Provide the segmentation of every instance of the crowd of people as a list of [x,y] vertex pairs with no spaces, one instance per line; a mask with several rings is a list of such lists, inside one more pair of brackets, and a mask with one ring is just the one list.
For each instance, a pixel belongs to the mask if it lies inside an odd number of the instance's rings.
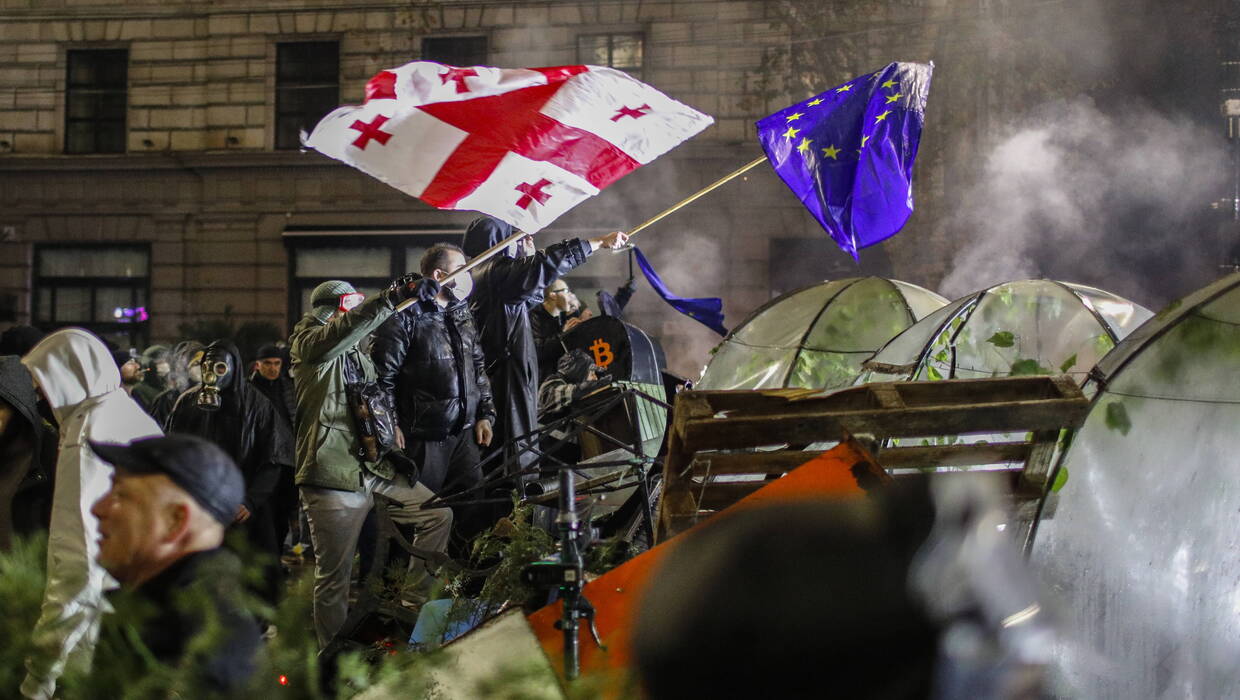
[[[483,216],[470,224],[460,245],[438,243],[423,255],[419,268],[367,299],[346,280],[325,281],[312,291],[310,307],[285,341],[263,346],[248,358],[228,338],[118,351],[83,329],[11,329],[0,340],[0,547],[8,547],[13,535],[48,530],[47,583],[21,693],[28,698],[51,698],[66,668],[86,669],[117,597],[139,598],[160,612],[159,623],[139,627],[134,658],[181,664],[192,653],[204,683],[226,692],[244,682],[263,629],[230,593],[246,558],[262,562],[262,582],[252,591],[274,604],[285,590],[280,558],[290,546],[314,552],[313,621],[320,648],[330,646],[348,617],[353,562],[378,494],[419,551],[441,554],[490,525],[495,511],[442,500],[507,475],[510,484],[537,475],[536,452],[528,434],[538,425],[540,374],[557,383],[543,395],[564,397],[565,378],[598,381],[575,355],[571,372],[554,372],[559,358],[550,344],[581,321],[582,306],[559,279],[601,248],[620,249],[628,241],[625,233],[564,241],[536,251],[530,235],[465,274],[452,276],[470,260],[514,234],[511,225]],[[436,586],[436,572],[426,558],[411,560],[407,574],[415,604]],[[224,622],[228,634],[210,651],[187,643],[207,622],[207,613]],[[178,590],[201,588],[199,608],[175,610]]]

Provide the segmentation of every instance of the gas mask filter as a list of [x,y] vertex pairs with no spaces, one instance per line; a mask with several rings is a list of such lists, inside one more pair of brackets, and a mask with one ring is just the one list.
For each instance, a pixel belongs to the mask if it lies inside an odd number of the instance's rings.
[[210,411],[218,410],[222,405],[222,398],[221,391],[228,388],[234,375],[231,357],[225,353],[218,353],[209,350],[203,357],[201,364],[202,385],[197,397],[196,404],[199,409]]

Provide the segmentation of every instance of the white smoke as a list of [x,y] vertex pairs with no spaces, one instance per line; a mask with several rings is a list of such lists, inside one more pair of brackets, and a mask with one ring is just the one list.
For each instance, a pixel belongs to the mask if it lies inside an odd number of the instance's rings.
[[[1226,192],[1226,153],[1220,135],[1188,120],[1165,115],[1135,104],[1107,115],[1087,96],[1050,103],[1021,118],[1021,126],[992,148],[975,183],[963,198],[963,205],[953,220],[953,236],[964,242],[940,288],[952,298],[1003,281],[1039,277],[1091,283],[1145,302],[1167,286],[1165,277],[1210,268],[1221,244],[1217,231],[1202,223],[1212,203]],[[1198,280],[1190,289],[1209,280]]]

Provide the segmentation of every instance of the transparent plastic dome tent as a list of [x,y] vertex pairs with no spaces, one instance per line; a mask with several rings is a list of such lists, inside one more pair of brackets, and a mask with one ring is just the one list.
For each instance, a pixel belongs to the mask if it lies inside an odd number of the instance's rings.
[[1046,499],[1033,538],[1030,561],[1054,598],[1064,639],[1056,646],[1057,696],[1088,698],[1240,698],[1240,529],[1240,274],[1233,274],[1169,306],[1126,338],[1099,364],[1084,389],[1094,402],[1084,425],[1076,432],[1053,477],[1063,485]]
[[1001,376],[1068,373],[1081,382],[1095,363],[1152,314],[1146,308],[1105,291],[1087,286],[1049,280],[1026,280],[1000,284],[959,298],[918,322],[894,338],[865,363],[860,382],[983,378]]
[[948,302],[943,297],[915,285],[878,276],[827,281],[787,293],[768,302],[748,316],[720,343],[697,385],[698,389],[764,389],[789,387],[834,389],[851,385],[859,374],[861,363],[888,340]]

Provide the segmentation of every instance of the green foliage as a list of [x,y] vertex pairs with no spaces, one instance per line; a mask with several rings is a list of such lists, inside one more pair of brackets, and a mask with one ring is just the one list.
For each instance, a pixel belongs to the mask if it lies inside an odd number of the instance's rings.
[[1059,368],[1061,373],[1067,373],[1078,363],[1078,356],[1075,352],[1061,364]]
[[1020,359],[1012,364],[1009,372],[1010,376],[1023,376],[1048,375],[1052,373],[1051,370],[1040,365],[1036,359]]
[[1013,347],[1015,343],[1015,338],[1013,333],[1009,331],[1000,331],[993,334],[986,342],[990,343],[999,348],[1004,348]]
[[1051,492],[1058,493],[1068,481],[1069,475],[1069,469],[1065,466],[1061,465],[1057,471],[1053,481],[1050,487]]
[[1127,436],[1132,426],[1131,420],[1129,416],[1126,408],[1120,400],[1115,400],[1108,403],[1105,410],[1105,423],[1108,429],[1119,431],[1122,435]]
[[21,697],[17,689],[25,675],[23,660],[33,649],[30,636],[39,615],[45,579],[46,537],[41,536],[30,538],[15,538],[10,552],[0,551],[0,599],[4,612],[0,617],[0,697],[12,698]]

